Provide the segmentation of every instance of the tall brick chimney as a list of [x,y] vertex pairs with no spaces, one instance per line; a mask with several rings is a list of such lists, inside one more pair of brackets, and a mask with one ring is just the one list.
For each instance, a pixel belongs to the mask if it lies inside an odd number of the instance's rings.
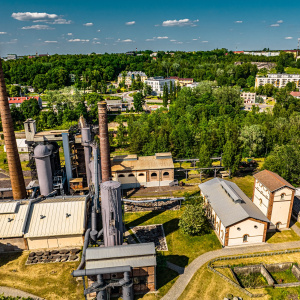
[[25,184],[20,161],[14,130],[13,123],[9,106],[8,97],[7,95],[2,66],[1,57],[0,60],[0,112],[4,136],[4,140],[6,147],[7,158],[11,183],[13,194],[14,200],[26,198],[26,191]]
[[100,146],[101,168],[102,182],[105,182],[111,180],[111,171],[110,152],[109,137],[108,132],[107,111],[107,106],[106,102],[99,102],[98,105],[99,124]]

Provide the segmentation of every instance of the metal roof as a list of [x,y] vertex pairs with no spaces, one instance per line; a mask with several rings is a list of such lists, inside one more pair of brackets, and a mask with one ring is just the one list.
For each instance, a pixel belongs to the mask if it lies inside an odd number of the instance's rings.
[[35,237],[58,236],[65,235],[84,234],[85,207],[86,203],[85,204],[86,197],[74,197],[63,197],[49,198],[43,201],[32,203],[25,232],[25,237]]
[[21,202],[11,201],[9,202],[0,202],[0,214],[10,214],[15,213],[20,203]]
[[27,204],[22,204],[17,206],[15,213],[12,213],[0,214],[0,238],[22,237],[23,235],[22,229],[26,218],[26,214],[28,206]]
[[[227,227],[248,218],[252,218],[266,222],[270,222],[267,218],[259,209],[244,193],[235,183],[218,178],[213,179],[199,185],[200,190],[202,191],[205,197],[209,202],[213,209],[216,213],[225,227]],[[227,192],[224,188],[224,184],[227,188]],[[228,192],[231,191],[231,194]]]
[[133,267],[141,267],[152,266],[156,265],[156,260],[155,253],[156,255],[155,247],[154,243],[143,243],[139,244],[135,244],[125,245],[110,247],[106,247],[88,248],[86,252],[86,269],[96,268],[113,267],[121,266],[125,266],[129,265]]

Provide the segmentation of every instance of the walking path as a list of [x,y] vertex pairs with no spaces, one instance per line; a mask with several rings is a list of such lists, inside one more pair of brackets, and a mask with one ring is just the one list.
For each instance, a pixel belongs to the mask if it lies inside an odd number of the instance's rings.
[[[228,247],[221,249],[208,252],[203,254],[199,256],[190,264],[184,269],[184,274],[180,275],[178,279],[172,287],[168,292],[161,300],[174,300],[178,299],[194,275],[198,270],[201,267],[206,263],[211,260],[218,257],[225,256],[244,254],[248,254],[256,252],[274,251],[281,250],[300,248],[300,241],[296,241],[294,242],[281,243],[273,244],[262,244],[250,246]],[[297,234],[299,233],[295,230]]]
[[22,297],[27,298],[29,297],[35,300],[45,300],[42,298],[38,297],[34,295],[17,289],[1,286],[0,287],[0,295],[3,294],[4,294],[4,296],[18,297]]

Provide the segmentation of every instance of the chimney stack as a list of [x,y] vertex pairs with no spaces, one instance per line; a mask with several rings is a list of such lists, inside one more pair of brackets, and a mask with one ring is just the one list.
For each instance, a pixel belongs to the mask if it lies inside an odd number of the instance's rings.
[[25,184],[20,161],[14,130],[14,128],[10,110],[9,105],[2,66],[1,57],[0,60],[0,111],[2,123],[4,137],[4,141],[6,146],[7,157],[10,177],[13,194],[13,198],[16,200],[26,198],[26,191]]
[[109,137],[108,133],[107,112],[107,106],[106,102],[99,102],[98,105],[99,124],[100,146],[101,169],[102,181],[103,182],[109,181],[111,178],[111,171],[110,152]]

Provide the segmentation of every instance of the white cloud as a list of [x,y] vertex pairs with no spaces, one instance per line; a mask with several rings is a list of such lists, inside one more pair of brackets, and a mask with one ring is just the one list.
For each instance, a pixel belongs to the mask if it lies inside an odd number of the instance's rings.
[[156,39],[153,38],[151,39],[147,39],[144,41],[154,41]]
[[99,30],[98,28],[97,32],[101,32],[100,28]]
[[20,28],[26,30],[30,29],[41,30],[51,30],[55,28],[50,27],[47,25],[34,25],[30,26],[27,26]]
[[128,43],[131,42],[135,42],[133,40],[129,39],[124,39],[126,40],[122,40],[122,42]]
[[155,37],[158,39],[168,39],[168,37],[166,36],[162,36],[164,37]]
[[285,37],[286,40],[290,40],[294,38],[293,37]]
[[72,36],[74,34],[72,33],[67,33],[68,36]]
[[281,26],[277,23],[275,24],[269,25],[272,27],[277,27]]
[[194,38],[196,39],[192,39],[193,41],[197,41],[199,39]]
[[54,14],[43,13],[33,12],[17,12],[19,13],[14,13],[10,16],[13,18],[20,21],[26,21],[43,20],[52,20],[58,18],[58,15]]
[[58,43],[58,41],[50,41],[49,42],[48,40],[43,42],[47,43]]
[[0,44],[13,44],[17,43],[18,39],[13,39],[7,42],[0,42]]
[[193,27],[197,25],[195,23],[199,22],[199,20],[195,20],[193,21],[189,19],[181,19],[179,20],[169,20],[163,21],[162,26],[168,27],[181,26],[179,27],[186,26],[191,26]]
[[208,41],[202,41],[202,43],[208,43]]
[[174,42],[178,41],[173,39],[171,40],[170,41],[170,42]]
[[52,22],[47,22],[45,23],[52,24],[71,24],[72,22],[71,20],[67,20],[62,18],[59,18],[54,21]]
[[235,23],[239,23],[237,24],[243,23],[243,21],[235,21]]
[[129,21],[129,22],[124,23],[127,25],[133,25],[137,22],[133,21]]
[[93,38],[93,40],[99,40],[99,38]]
[[82,25],[86,26],[93,26],[95,24],[91,23],[86,23]]
[[278,20],[277,23],[281,23],[279,24],[283,23],[283,20]]
[[177,41],[179,42],[175,42],[175,44],[183,44],[183,42]]
[[98,41],[94,41],[91,43],[96,44],[100,44],[102,43]]
[[0,32],[0,35],[4,35],[8,33],[6,32]]
[[67,41],[70,42],[89,42],[88,38],[87,40],[83,39],[71,39]]

